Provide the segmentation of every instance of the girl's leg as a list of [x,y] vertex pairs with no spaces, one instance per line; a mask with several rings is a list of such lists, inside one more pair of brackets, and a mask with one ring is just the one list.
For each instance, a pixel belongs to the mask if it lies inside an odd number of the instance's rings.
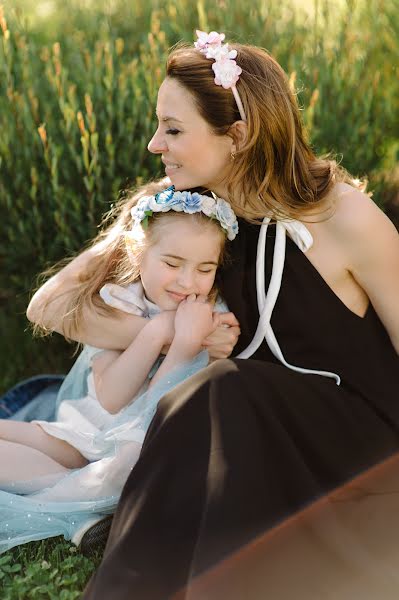
[[9,488],[9,484],[13,482],[28,481],[47,476],[69,472],[69,470],[42,452],[31,447],[18,443],[0,440],[0,454],[1,458],[0,467],[0,490],[5,487]]
[[[46,455],[61,465],[69,469],[80,468],[88,464],[88,462],[81,454],[78,450],[65,441],[52,436],[48,434],[36,423],[29,423],[0,419],[0,440],[12,442],[35,449]],[[12,459],[11,465],[16,462]]]

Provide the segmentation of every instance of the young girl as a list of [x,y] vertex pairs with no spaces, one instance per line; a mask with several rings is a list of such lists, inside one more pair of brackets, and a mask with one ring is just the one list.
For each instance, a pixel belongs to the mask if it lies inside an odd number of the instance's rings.
[[[142,197],[132,209],[129,222],[105,241],[103,281],[109,281],[109,264],[113,262],[114,282],[101,286],[100,295],[107,304],[148,319],[136,338],[124,351],[106,350],[86,346],[65,381],[59,393],[56,422],[36,421],[28,423],[0,419],[0,446],[2,457],[0,472],[0,552],[26,541],[62,534],[75,539],[90,515],[90,524],[100,518],[99,513],[112,512],[128,475],[138,458],[144,438],[160,397],[178,383],[208,363],[208,352],[201,352],[204,341],[219,325],[217,311],[225,310],[220,299],[216,304],[215,279],[217,267],[223,259],[226,238],[233,240],[238,230],[237,220],[228,203],[221,199],[188,192],[176,192],[172,186],[164,192]],[[90,288],[95,272],[82,285]],[[162,357],[163,349],[169,345],[166,356]],[[122,287],[117,283],[134,281]]]

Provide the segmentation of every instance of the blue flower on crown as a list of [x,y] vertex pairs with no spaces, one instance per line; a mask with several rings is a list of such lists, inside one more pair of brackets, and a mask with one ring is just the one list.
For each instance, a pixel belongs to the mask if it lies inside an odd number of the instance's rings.
[[235,239],[234,238],[237,236],[239,229],[239,228],[237,220],[235,220],[235,221],[228,230],[228,234],[227,236],[230,241]]
[[184,212],[191,214],[198,212],[201,212],[202,206],[202,201],[203,197],[199,193],[181,192],[181,196],[182,196],[181,200],[183,207]]
[[157,203],[160,204],[167,203],[172,199],[175,192],[175,188],[173,185],[160,192],[158,192],[155,196]]
[[181,206],[181,201],[178,195],[175,191],[174,185],[170,187],[163,191],[158,193],[153,196],[149,198],[149,209],[155,212],[166,212],[170,210],[181,211],[184,209]]
[[211,219],[216,219],[224,230],[229,240],[233,240],[236,236],[238,232],[238,224],[236,216],[229,203],[221,198],[214,198],[200,194],[196,192],[192,193],[187,191],[175,191],[174,185],[152,196],[145,196],[138,200],[137,204],[131,209],[131,213],[135,226],[141,225],[145,230],[148,225],[148,220],[155,213],[172,211],[183,212],[190,214],[202,212]]

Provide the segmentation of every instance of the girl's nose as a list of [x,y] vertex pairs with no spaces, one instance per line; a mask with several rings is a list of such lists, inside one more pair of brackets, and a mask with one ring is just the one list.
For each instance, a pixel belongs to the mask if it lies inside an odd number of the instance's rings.
[[157,130],[148,144],[147,149],[152,153],[159,154],[165,152],[167,149],[166,141],[164,135],[162,135],[158,128]]
[[178,273],[177,282],[180,287],[186,290],[189,290],[193,288],[194,275],[191,269],[187,269],[181,268]]

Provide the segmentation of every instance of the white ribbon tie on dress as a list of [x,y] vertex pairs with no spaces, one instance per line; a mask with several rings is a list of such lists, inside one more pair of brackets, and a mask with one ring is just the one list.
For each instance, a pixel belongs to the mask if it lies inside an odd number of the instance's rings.
[[288,363],[285,359],[276,338],[270,323],[273,310],[275,306],[281,285],[285,258],[286,238],[287,232],[302,252],[306,252],[313,244],[313,238],[304,224],[294,220],[280,220],[276,222],[276,234],[273,258],[272,272],[268,289],[265,294],[265,255],[267,236],[267,229],[270,222],[270,217],[265,217],[260,229],[258,240],[256,267],[256,280],[258,311],[260,315],[257,328],[253,339],[247,348],[239,354],[237,358],[247,359],[255,353],[265,339],[268,346],[275,357],[288,368],[297,372],[305,374],[315,374],[335,379],[337,385],[340,385],[340,377],[336,373],[299,367]]

